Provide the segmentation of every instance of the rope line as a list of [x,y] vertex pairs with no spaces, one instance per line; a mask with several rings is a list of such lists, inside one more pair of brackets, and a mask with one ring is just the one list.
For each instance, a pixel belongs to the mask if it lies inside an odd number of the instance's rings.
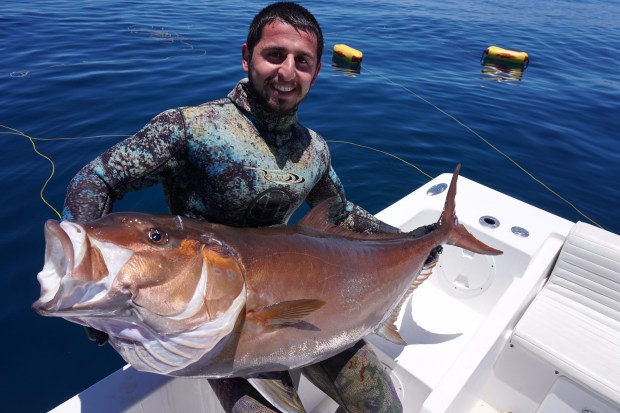
[[[552,194],[561,200],[572,208],[582,217],[598,227],[603,228],[601,225],[589,217],[576,206],[547,185],[523,167],[516,161],[498,148],[474,130],[453,116],[443,110],[408,88],[395,82],[380,74],[391,83],[400,87],[419,98],[450,118],[476,136],[499,154],[503,156],[519,169]],[[51,172],[40,190],[40,196],[43,202],[60,218],[61,214],[48,202],[44,195],[44,192],[55,173],[55,165],[52,159],[38,150],[34,141],[86,140],[91,139],[118,138],[119,137],[124,138],[132,135],[109,134],[79,137],[37,138],[30,136],[19,130],[0,124],[1,127],[11,132],[0,132],[0,135],[16,135],[25,137],[30,141],[34,151],[37,155],[47,160],[51,166]],[[430,179],[434,178],[417,166],[400,157],[389,152],[366,145],[344,140],[325,140],[329,143],[334,143],[345,144],[358,147],[376,152],[393,158],[415,169],[420,173]]]
[[602,226],[587,215],[571,202],[562,196],[522,166],[515,160],[473,129],[459,120],[454,116],[444,110],[409,88],[392,80],[392,79],[374,70],[370,70],[370,72],[384,79],[393,85],[400,87],[409,93],[435,109],[439,112],[451,119],[471,133],[482,141],[499,154],[508,160],[519,169],[544,188],[569,206],[574,210],[582,217],[594,225],[603,228]]
[[[515,160],[473,129],[443,109],[433,103],[410,88],[393,80],[378,70],[369,67],[365,64],[363,69],[376,77],[384,79],[387,83],[401,88],[461,126],[502,156],[537,183],[553,195],[569,206],[582,217],[600,228],[604,228],[588,216],[576,206],[527,170]],[[201,50],[194,47],[192,39],[188,39],[183,35],[163,27],[135,24],[130,24],[124,31],[130,35],[143,37],[156,41],[181,45],[182,50],[188,50],[192,53],[202,51],[195,56],[203,56],[207,54],[207,50]],[[55,174],[55,165],[51,158],[42,153],[37,149],[35,141],[75,140],[96,139],[115,137],[126,137],[130,135],[100,135],[83,137],[39,138],[32,137],[18,130],[4,125],[0,126],[10,132],[0,132],[0,135],[7,134],[23,136],[30,141],[35,153],[49,162],[51,166],[51,172],[40,191],[41,200],[60,216],[59,212],[44,198],[44,191]],[[44,68],[0,73],[0,76],[21,77],[26,77],[34,72],[53,68],[83,65],[128,63],[144,60],[135,58],[136,59],[108,60],[86,60],[74,62],[51,64]],[[415,169],[429,179],[433,179],[430,175],[423,171],[417,166],[391,153],[365,145],[343,140],[329,140],[326,142],[346,144],[377,152],[391,157]],[[161,59],[168,60],[172,56],[168,56]],[[328,33],[331,37],[335,33]]]
[[[587,215],[571,202],[550,187],[526,169],[515,160],[496,146],[482,135],[446,111],[406,86],[394,81],[389,77],[377,71],[368,69],[365,65],[365,70],[378,77],[382,78],[388,83],[401,88],[407,92],[452,120],[475,136],[489,147],[502,156],[537,183],[553,195],[569,206],[582,217],[594,225],[603,228],[602,226]],[[45,159],[50,163],[52,170],[41,189],[40,194],[42,201],[56,213],[61,218],[61,214],[45,199],[44,192],[55,173],[55,165],[51,158],[40,152],[36,146],[35,141],[82,140],[121,137],[127,137],[131,135],[120,135],[112,134],[81,137],[37,138],[32,137],[16,129],[0,124],[1,127],[11,132],[0,132],[0,134],[9,134],[22,136],[26,138],[31,142],[34,152],[39,156]],[[370,150],[393,158],[415,169],[429,179],[434,178],[417,166],[394,154],[370,146],[343,140],[326,140],[330,143],[335,143],[346,144]]]
[[339,143],[346,144],[363,148],[377,152],[391,157],[396,159],[405,164],[412,167],[422,174],[429,178],[429,179],[433,179],[433,177],[425,172],[417,166],[391,153],[372,147],[352,142],[348,141],[340,140],[326,140],[326,142],[331,143]]
[[[10,134],[18,135],[27,138],[30,142],[32,146],[35,153],[39,156],[45,159],[50,163],[51,167],[51,172],[45,181],[39,193],[41,198],[45,205],[46,205],[57,215],[59,219],[62,217],[58,210],[51,205],[44,196],[44,192],[55,173],[55,165],[51,158],[44,154],[40,152],[37,148],[35,143],[35,139],[28,135],[16,129],[0,124],[0,128],[1,127],[7,130],[11,131]],[[7,134],[7,132],[3,132],[3,134]]]

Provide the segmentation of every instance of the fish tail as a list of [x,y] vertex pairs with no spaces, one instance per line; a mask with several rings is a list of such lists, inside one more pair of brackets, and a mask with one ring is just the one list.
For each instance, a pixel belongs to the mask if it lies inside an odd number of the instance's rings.
[[438,224],[441,230],[446,232],[447,243],[451,245],[455,245],[473,252],[488,255],[501,255],[503,252],[487,245],[473,236],[463,225],[458,222],[458,217],[456,216],[455,207],[456,185],[461,165],[458,164],[453,174],[446,198],[444,209],[439,219]]

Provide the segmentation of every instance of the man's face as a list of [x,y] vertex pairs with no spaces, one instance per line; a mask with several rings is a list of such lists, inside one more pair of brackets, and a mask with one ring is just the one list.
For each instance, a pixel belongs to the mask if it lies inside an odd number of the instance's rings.
[[317,56],[317,40],[314,34],[297,30],[291,26],[280,21],[276,21],[264,27],[261,39],[256,45],[251,57],[246,43],[242,47],[243,68],[248,74],[250,84],[266,106],[276,113],[284,114],[295,111],[300,103],[305,97],[314,83],[320,69],[320,56]]

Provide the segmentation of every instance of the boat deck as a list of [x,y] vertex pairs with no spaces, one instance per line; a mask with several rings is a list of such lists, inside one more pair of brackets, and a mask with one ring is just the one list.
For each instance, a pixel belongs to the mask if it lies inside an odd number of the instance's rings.
[[[374,335],[368,338],[393,377],[406,412],[442,413],[553,412],[620,412],[620,397],[584,375],[565,367],[566,360],[545,356],[546,352],[533,350],[546,327],[535,322],[544,314],[557,318],[558,326],[563,320],[560,314],[553,314],[541,307],[545,303],[531,305],[549,278],[567,237],[575,224],[460,176],[455,209],[460,221],[480,240],[505,252],[497,257],[479,256],[451,246],[446,246],[433,275],[417,289],[402,310],[397,324],[408,346],[398,346]],[[184,411],[216,413],[222,411],[206,380],[198,379],[176,379],[139,372],[127,367],[54,409],[55,413],[78,412],[173,412]],[[451,174],[443,174],[378,214],[379,218],[406,231],[437,221],[442,208]],[[298,374],[300,396],[308,413],[333,413],[338,406]],[[581,348],[569,360],[582,360],[586,366],[593,360],[583,355],[589,351],[596,354],[597,342],[593,336],[587,336],[592,349]],[[620,285],[620,265],[612,264],[605,277],[615,286]],[[616,345],[607,347],[613,354],[600,352],[601,357],[620,359]],[[550,336],[546,342],[551,349],[562,349]],[[582,333],[574,331],[564,339],[574,341]]]

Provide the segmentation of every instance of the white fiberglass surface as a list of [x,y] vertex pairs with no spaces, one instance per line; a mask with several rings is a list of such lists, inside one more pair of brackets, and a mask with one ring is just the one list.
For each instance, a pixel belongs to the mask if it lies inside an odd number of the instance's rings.
[[[483,360],[485,353],[505,331],[515,314],[498,314],[506,309],[517,310],[526,306],[537,286],[543,282],[547,274],[529,266],[541,248],[556,231],[567,232],[572,223],[550,215],[543,211],[461,177],[456,200],[456,212],[460,222],[476,237],[491,246],[505,251],[503,255],[495,257],[476,255],[454,246],[446,246],[438,264],[430,278],[416,290],[401,312],[398,324],[400,333],[409,344],[405,347],[394,345],[378,338],[371,339],[377,346],[418,380],[434,392],[453,373],[452,369],[460,365],[460,358],[465,357],[469,360]],[[378,214],[380,218],[407,231],[437,221],[443,207],[446,194],[428,195],[428,189],[449,181],[450,176],[444,174]],[[543,270],[547,265],[536,265]],[[472,361],[470,368],[474,368],[476,362]]]

